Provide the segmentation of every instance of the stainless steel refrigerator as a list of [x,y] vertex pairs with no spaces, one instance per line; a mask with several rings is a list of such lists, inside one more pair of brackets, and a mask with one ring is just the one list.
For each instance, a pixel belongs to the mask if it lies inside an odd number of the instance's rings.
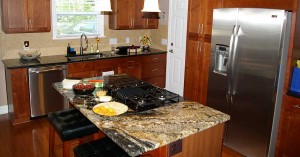
[[214,9],[213,18],[213,24],[210,59],[210,68],[208,86],[207,105],[230,115],[231,119],[226,123],[224,144],[230,148],[247,156],[263,157],[264,156],[274,156],[275,147],[280,113],[282,100],[284,79],[288,50],[291,20],[291,13],[283,10],[267,9],[239,8],[225,8],[223,9]]

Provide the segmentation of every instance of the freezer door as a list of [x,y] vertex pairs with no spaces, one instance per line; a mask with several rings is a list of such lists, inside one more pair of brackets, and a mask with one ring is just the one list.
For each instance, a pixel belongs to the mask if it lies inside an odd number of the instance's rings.
[[213,25],[211,47],[210,58],[210,65],[208,87],[207,100],[206,104],[209,106],[226,113],[230,112],[229,111],[229,105],[227,100],[228,96],[227,94],[229,86],[229,79],[230,75],[228,75],[228,70],[227,68],[229,64],[230,60],[229,60],[231,48],[230,46],[233,39],[233,32],[236,25],[238,9],[230,9],[227,8],[223,9],[214,9],[213,18]]
[[277,84],[276,79],[278,74],[280,57],[282,28],[284,23],[285,11],[266,9],[239,9],[237,28],[237,36],[235,40],[236,48],[233,52],[232,69],[231,100],[232,100],[229,111],[231,118],[227,125],[225,145],[247,156],[251,156],[260,157],[267,156],[271,131],[275,101],[276,87]]

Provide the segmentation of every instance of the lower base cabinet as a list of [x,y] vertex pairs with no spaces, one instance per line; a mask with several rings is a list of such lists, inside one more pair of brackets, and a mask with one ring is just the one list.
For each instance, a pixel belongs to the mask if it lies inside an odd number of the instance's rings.
[[299,137],[300,129],[300,98],[297,98],[289,96],[284,96],[283,103],[281,118],[280,125],[278,133],[278,136],[276,154],[277,157],[299,157],[300,153],[300,135]]
[[21,68],[19,69],[5,69],[6,77],[6,78],[7,100],[9,105],[8,106],[8,111],[10,119],[13,125],[14,125],[31,121],[30,120],[30,104],[29,90],[28,69],[26,68]]
[[152,151],[147,152],[142,155],[141,157],[145,156],[164,157],[171,157],[169,156],[178,157],[220,157],[222,153],[222,148],[224,129],[224,122],[213,127],[187,137],[182,139],[182,150],[177,153],[175,152],[177,152],[176,148],[178,148],[177,144],[175,143],[166,145]]

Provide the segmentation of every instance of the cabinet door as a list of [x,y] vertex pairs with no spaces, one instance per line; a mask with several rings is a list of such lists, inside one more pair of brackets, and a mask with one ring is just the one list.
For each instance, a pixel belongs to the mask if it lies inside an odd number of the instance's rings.
[[290,96],[286,96],[284,97],[283,106],[283,114],[282,114],[279,132],[279,143],[280,141],[279,148],[279,154],[276,156],[295,157],[299,156],[300,152],[299,148],[300,144],[300,138],[299,134],[300,130],[300,99],[291,97]]
[[210,43],[202,39],[199,40],[195,39],[188,39],[187,46],[186,56],[185,75],[184,93],[184,97],[194,101],[200,102],[205,104],[206,98],[207,83],[208,79],[209,57]]
[[87,62],[83,62],[69,63],[68,66],[68,78],[83,78],[92,77],[96,76],[96,72],[97,73],[94,69],[94,63],[91,61],[85,61]]
[[212,25],[213,11],[214,8],[218,8],[221,4],[219,0],[189,0],[188,19],[188,36],[193,37],[210,37],[212,29]]
[[132,3],[132,18],[133,28],[138,29],[140,29],[145,28],[145,24],[146,20],[144,16],[143,12],[141,12],[142,8],[143,10],[144,0],[132,0],[131,5]]
[[184,93],[184,97],[191,100],[195,101],[199,101],[200,98],[198,94],[199,94],[200,78],[199,74],[200,74],[202,66],[202,58],[200,52],[200,44],[202,44],[202,41],[198,41],[197,39],[188,39],[187,44],[186,56],[185,73]]
[[27,68],[22,68],[20,69],[8,70],[10,78],[11,79],[7,81],[11,83],[7,86],[11,88],[8,91],[8,103],[10,104],[8,107],[9,113],[13,122],[13,124],[16,124],[26,122],[30,120],[30,116],[29,91],[29,84]]
[[111,14],[110,12],[109,21],[109,28],[112,29],[128,29],[132,28],[132,18],[131,11],[132,13],[131,5],[132,7],[131,0],[112,0],[112,8],[113,12]]
[[226,8],[270,8],[275,9],[292,10],[296,10],[297,7],[295,2],[297,1],[293,0],[263,0],[265,1],[259,0],[223,0],[223,7]]
[[157,29],[158,27],[158,21],[159,17],[158,13],[150,12],[146,12],[145,11],[144,16],[146,20],[146,24],[145,28],[152,29]]
[[2,19],[3,31],[6,33],[22,32],[26,32],[28,27],[27,18],[28,17],[27,12],[27,7],[28,5],[27,0],[2,0]]
[[46,32],[51,30],[50,15],[50,0],[28,0],[28,28],[29,32]]

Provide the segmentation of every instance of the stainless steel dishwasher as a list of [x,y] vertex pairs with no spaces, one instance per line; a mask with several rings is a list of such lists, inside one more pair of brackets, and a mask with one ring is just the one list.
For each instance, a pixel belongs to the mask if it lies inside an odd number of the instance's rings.
[[69,104],[66,98],[64,97],[60,94],[53,88],[52,84],[56,82],[61,82],[67,75],[67,65],[57,65],[53,66],[47,66],[30,68],[28,69],[29,77],[29,83],[30,99],[31,117],[36,117],[45,115],[49,113],[49,112],[56,111],[69,108]]

